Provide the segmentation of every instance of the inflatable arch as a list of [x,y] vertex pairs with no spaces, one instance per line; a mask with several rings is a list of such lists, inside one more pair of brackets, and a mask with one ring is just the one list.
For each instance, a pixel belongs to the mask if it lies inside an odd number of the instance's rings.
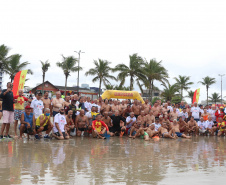
[[111,98],[120,99],[136,99],[142,102],[143,105],[144,101],[143,99],[137,91],[127,91],[111,90],[106,90],[102,95],[102,99],[107,99],[105,98],[109,99]]

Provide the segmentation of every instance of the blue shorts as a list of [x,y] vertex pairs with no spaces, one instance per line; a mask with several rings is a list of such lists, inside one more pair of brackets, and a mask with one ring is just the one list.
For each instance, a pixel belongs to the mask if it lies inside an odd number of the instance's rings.
[[179,132],[175,132],[178,137],[181,137],[182,135],[183,134]]
[[[135,136],[136,132],[135,130],[131,135],[134,136]],[[131,128],[128,130],[128,135],[130,135]]]

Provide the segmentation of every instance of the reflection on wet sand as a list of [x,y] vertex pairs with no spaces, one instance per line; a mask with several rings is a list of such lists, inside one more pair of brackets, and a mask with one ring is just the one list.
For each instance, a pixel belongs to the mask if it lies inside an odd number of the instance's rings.
[[[1,184],[34,184],[56,184],[60,183],[65,184],[109,184],[113,183],[130,184],[158,184],[164,182],[163,184],[171,184],[163,179],[169,179],[173,172],[177,174],[177,178],[182,174],[186,173],[211,174],[216,167],[225,167],[226,151],[225,138],[209,137],[210,138],[199,137],[191,140],[179,139],[174,141],[165,139],[161,139],[158,141],[145,142],[139,139],[134,140],[127,138],[112,138],[108,140],[97,140],[89,138],[77,138],[64,141],[60,141],[52,140],[51,142],[45,141],[23,140],[25,141],[13,140],[9,141],[5,140],[0,143],[0,176]],[[221,174],[214,173],[215,177]],[[171,178],[172,182],[176,179]]]

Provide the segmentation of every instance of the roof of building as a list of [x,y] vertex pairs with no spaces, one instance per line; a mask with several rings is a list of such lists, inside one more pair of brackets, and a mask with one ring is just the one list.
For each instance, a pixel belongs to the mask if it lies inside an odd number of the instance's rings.
[[[77,87],[67,87],[67,90],[77,91]],[[64,90],[65,88],[65,86],[55,86],[56,88],[60,90]],[[79,90],[88,90],[90,89],[84,88],[79,88]]]

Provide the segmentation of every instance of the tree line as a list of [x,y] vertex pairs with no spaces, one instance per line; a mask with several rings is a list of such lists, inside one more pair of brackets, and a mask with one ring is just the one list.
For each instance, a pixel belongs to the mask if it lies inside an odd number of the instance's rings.
[[[122,90],[133,91],[135,82],[137,84],[142,94],[146,90],[148,90],[148,97],[151,102],[157,100],[153,98],[153,91],[160,89],[154,85],[156,82],[160,82],[163,89],[161,92],[160,97],[165,101],[172,101],[175,103],[179,102],[186,97],[190,98],[192,103],[194,91],[190,90],[190,86],[195,83],[190,81],[190,76],[184,76],[180,75],[174,78],[176,82],[174,84],[170,84],[168,80],[169,76],[167,69],[162,65],[162,61],[158,61],[155,59],[147,60],[135,53],[136,54],[129,55],[129,64],[119,64],[114,67],[110,67],[111,62],[102,59],[94,60],[94,67],[85,72],[86,77],[87,75],[94,76],[91,82],[99,82],[99,95],[100,97],[101,89],[102,85],[104,85],[106,90],[113,89],[118,90]],[[16,73],[26,68],[31,63],[27,62],[21,62],[22,55],[18,54],[8,55],[10,48],[3,44],[0,47],[0,67],[2,71],[9,75],[11,82],[12,82]],[[67,81],[70,74],[79,70],[82,70],[82,67],[77,66],[78,59],[73,56],[68,56],[66,57],[62,55],[62,61],[55,64],[61,68],[65,76],[65,94],[67,87]],[[209,98],[212,103],[215,103],[220,100],[219,94],[215,92],[209,97],[208,93],[209,89],[212,84],[216,83],[216,79],[206,76],[201,81],[197,82],[206,87],[207,95],[207,105]],[[42,73],[42,80],[44,84],[45,79],[45,75],[49,68],[50,64],[48,60],[46,62],[40,61],[41,65]],[[124,86],[127,76],[131,82],[128,88]],[[113,80],[120,83],[118,85],[112,85],[109,80]],[[28,68],[28,74],[33,74],[32,70]],[[188,95],[186,96],[183,95],[184,91],[187,91]],[[116,71],[117,76],[113,75]],[[43,92],[44,85],[42,89]]]

